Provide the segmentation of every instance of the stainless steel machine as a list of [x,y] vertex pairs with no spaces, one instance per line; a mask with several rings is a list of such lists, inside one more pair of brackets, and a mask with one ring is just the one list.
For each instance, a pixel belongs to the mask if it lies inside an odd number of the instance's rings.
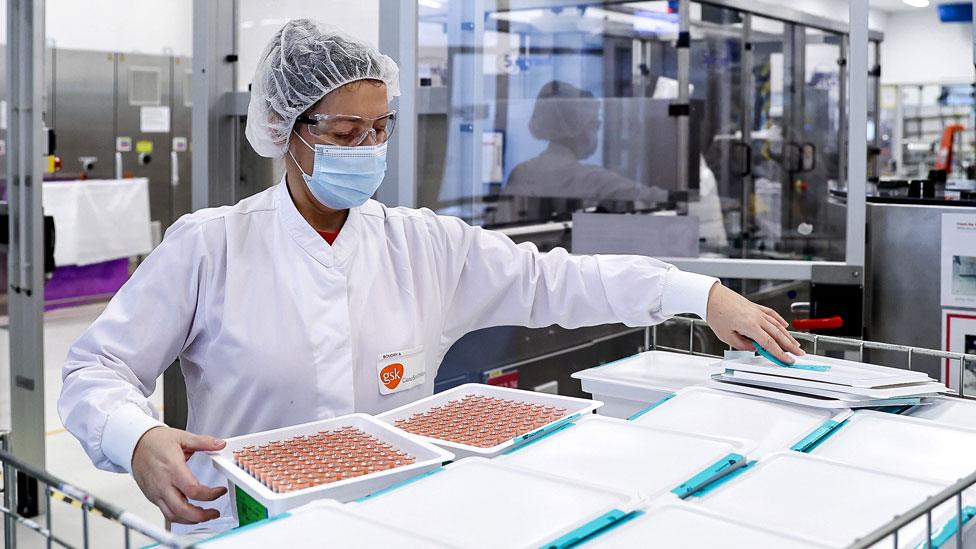
[[62,159],[62,167],[52,177],[66,179],[144,177],[149,179],[151,219],[163,230],[181,215],[190,211],[190,89],[191,67],[189,58],[157,55],[50,49],[51,60],[47,77],[48,103],[47,124],[54,130],[57,140],[56,154]]
[[[881,342],[938,349],[943,347],[941,324],[942,313],[941,288],[942,216],[946,214],[976,214],[976,201],[942,201],[925,199],[914,201],[867,202],[868,224],[866,318],[865,339]],[[911,368],[928,372],[934,378],[939,379],[940,359],[919,356],[912,358]],[[871,359],[888,361],[892,366],[909,366],[897,352],[871,351]]]

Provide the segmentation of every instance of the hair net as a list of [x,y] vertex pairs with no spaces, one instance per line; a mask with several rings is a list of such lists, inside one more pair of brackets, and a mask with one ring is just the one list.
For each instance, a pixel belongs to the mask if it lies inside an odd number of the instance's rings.
[[595,99],[592,93],[580,89],[568,83],[560,81],[551,81],[543,86],[538,94],[529,125],[530,132],[535,138],[551,141],[565,141],[574,139],[586,132],[593,132],[592,124],[599,119],[600,109],[599,101]]
[[351,37],[334,27],[308,19],[296,19],[288,22],[275,34],[260,56],[252,83],[246,130],[246,137],[256,152],[264,157],[281,157],[287,150],[288,140],[296,118],[330,92],[348,83],[363,80],[378,80],[386,83],[388,99],[399,95],[398,68],[394,61],[371,46]]

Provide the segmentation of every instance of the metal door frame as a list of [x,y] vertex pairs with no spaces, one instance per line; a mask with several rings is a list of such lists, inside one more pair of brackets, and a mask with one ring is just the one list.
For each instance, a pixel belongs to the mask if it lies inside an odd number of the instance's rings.
[[[44,467],[46,456],[44,394],[43,312],[44,286],[42,188],[47,138],[42,129],[43,96],[45,85],[45,0],[7,0],[6,14],[7,50],[6,64],[8,140],[11,145],[6,154],[9,226],[8,267],[8,306],[10,341],[10,399],[12,424],[11,447],[16,456],[33,465]],[[17,475],[15,490],[24,497],[17,510],[22,516],[34,516],[43,510],[38,496],[36,480],[21,473]],[[15,540],[15,533],[8,527],[4,532],[8,543]],[[14,489],[13,480],[4,477],[5,490]]]

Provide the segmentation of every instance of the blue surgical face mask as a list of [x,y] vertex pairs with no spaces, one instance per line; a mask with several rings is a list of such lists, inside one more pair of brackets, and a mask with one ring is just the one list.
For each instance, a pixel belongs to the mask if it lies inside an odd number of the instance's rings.
[[317,144],[313,147],[296,132],[299,139],[315,153],[312,174],[306,174],[290,151],[289,154],[301,172],[312,195],[322,204],[333,209],[346,209],[363,205],[377,190],[385,176],[387,143],[373,146],[359,146],[353,147]]

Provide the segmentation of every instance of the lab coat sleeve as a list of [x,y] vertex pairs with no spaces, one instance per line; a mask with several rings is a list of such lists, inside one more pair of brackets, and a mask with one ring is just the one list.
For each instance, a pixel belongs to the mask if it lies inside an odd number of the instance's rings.
[[69,350],[63,370],[63,385],[58,407],[63,424],[79,441],[97,467],[115,472],[131,471],[131,459],[136,444],[146,431],[162,424],[148,398],[152,394],[157,379],[194,337],[191,329],[207,264],[199,225],[183,219],[169,229],[163,241],[149,256],[111,300],[103,312]]
[[693,313],[705,319],[709,292],[718,279],[682,271],[672,265],[648,257],[621,255],[572,255],[560,247],[542,254],[532,243],[515,244],[503,234],[470,226],[458,219],[442,217],[440,221],[445,234],[443,247],[450,249],[449,272],[445,277],[445,335],[452,340],[479,328],[504,325],[542,327],[554,324],[569,328],[619,322],[631,326],[654,325],[678,313]]

